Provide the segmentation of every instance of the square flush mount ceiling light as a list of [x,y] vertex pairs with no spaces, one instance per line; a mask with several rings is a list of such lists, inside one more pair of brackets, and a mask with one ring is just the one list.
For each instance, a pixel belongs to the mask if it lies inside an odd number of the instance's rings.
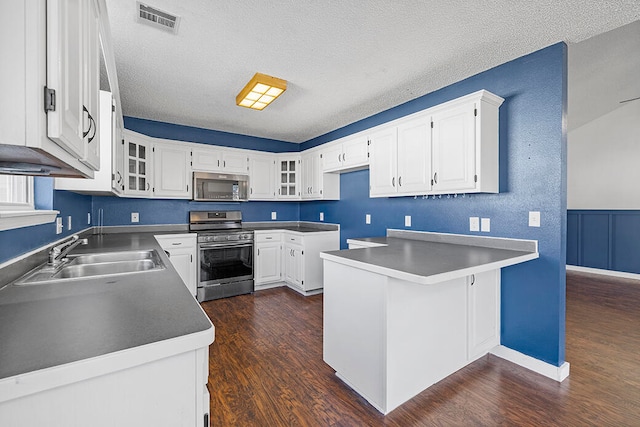
[[259,110],[263,109],[286,90],[287,86],[287,81],[260,73],[256,73],[246,86],[240,92],[236,98],[236,105],[244,107]]

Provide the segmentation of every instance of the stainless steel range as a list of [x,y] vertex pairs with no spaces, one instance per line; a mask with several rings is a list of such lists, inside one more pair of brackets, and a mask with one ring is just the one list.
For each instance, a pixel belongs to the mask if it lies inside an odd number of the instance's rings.
[[240,211],[190,211],[189,230],[197,232],[199,262],[197,298],[200,302],[243,294],[254,292],[253,257],[253,250],[254,236],[253,231],[242,230],[242,215]]

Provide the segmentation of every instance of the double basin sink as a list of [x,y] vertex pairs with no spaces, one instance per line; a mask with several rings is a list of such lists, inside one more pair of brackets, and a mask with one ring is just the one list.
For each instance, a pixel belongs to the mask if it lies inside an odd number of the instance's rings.
[[127,251],[87,254],[69,255],[58,265],[54,266],[47,264],[37,268],[16,281],[14,285],[29,285],[89,278],[94,278],[164,269],[165,267],[156,250],[143,250],[139,251]]

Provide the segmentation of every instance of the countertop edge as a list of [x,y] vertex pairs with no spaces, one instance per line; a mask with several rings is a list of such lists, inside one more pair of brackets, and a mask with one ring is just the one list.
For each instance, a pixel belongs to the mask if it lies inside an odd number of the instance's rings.
[[126,349],[78,361],[0,379],[0,403],[57,387],[66,385],[145,364],[172,356],[206,347],[214,341],[215,335],[215,328],[212,323],[208,329],[169,339]]
[[430,285],[454,279],[514,265],[531,260],[539,258],[539,253],[535,252],[498,261],[446,272],[427,276],[413,274],[377,265],[345,258],[327,253],[321,252],[320,257],[325,260],[367,271],[423,285]]

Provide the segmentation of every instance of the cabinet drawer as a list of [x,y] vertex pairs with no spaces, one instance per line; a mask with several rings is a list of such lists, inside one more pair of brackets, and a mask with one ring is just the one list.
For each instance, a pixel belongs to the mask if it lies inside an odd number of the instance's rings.
[[262,242],[280,242],[281,240],[282,233],[276,232],[272,233],[256,233],[255,236],[255,241],[259,243]]
[[302,245],[304,240],[302,236],[295,235],[291,234],[285,234],[285,242],[288,243]]
[[176,234],[174,235],[163,235],[155,236],[157,240],[163,249],[175,248],[190,247],[196,247],[196,234]]

